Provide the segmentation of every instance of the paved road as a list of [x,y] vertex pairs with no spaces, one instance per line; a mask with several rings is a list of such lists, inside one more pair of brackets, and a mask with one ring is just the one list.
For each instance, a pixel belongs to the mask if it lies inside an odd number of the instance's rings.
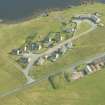
[[29,72],[32,68],[32,66],[33,66],[35,61],[40,57],[40,54],[31,54],[31,60],[27,67],[23,70],[22,71],[25,76],[27,80],[27,84],[29,84],[35,81],[36,80],[32,79],[32,78],[33,77],[29,76]]

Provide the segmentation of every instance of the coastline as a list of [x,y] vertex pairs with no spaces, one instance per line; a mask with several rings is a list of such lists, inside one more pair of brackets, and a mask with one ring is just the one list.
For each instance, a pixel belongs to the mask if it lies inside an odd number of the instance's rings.
[[43,11],[44,10],[39,10],[39,12],[33,12],[31,16],[30,14],[30,16],[19,19],[14,20],[10,20],[6,19],[7,20],[0,19],[3,21],[1,22],[0,23],[1,24],[17,24],[23,22],[29,21],[36,18],[43,17],[45,17],[41,15],[44,13],[48,13],[49,14],[53,12],[61,12],[67,9],[68,9],[80,6],[80,4],[77,5],[71,5],[61,8],[49,8]]
[[[50,14],[56,12],[61,12],[65,10],[77,7],[81,6],[81,4],[77,4],[75,5],[70,5],[60,8],[48,8],[45,10],[38,10],[38,12],[34,12],[33,10],[33,13],[29,16],[23,18],[17,19],[15,20],[14,18],[13,20],[5,19],[6,20],[0,19],[3,21],[1,22],[0,23],[1,24],[7,24],[5,25],[14,24],[18,24],[24,22],[30,21],[34,19],[36,19],[40,17],[45,17],[41,15],[44,13],[46,13]],[[104,4],[103,2],[95,2],[97,3]]]

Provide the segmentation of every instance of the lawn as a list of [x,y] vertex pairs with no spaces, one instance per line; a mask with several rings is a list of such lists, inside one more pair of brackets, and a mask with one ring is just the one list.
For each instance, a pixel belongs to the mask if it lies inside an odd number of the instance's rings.
[[76,35],[78,35],[82,33],[83,32],[85,32],[92,28],[92,27],[89,23],[84,21],[85,22],[80,23],[77,28],[77,30],[75,34]]

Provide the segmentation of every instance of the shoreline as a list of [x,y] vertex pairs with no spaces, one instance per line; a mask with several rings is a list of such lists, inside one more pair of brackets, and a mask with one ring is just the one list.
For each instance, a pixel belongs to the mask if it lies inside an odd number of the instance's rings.
[[[16,19],[11,20],[5,19],[6,20],[1,19],[0,20],[2,20],[2,22],[0,22],[0,24],[7,24],[5,25],[13,24],[17,24],[22,22],[26,22],[32,20],[32,19],[36,19],[40,17],[45,17],[41,15],[45,13],[48,13],[49,14],[53,12],[61,12],[67,9],[69,9],[81,6],[81,4],[76,4],[78,5],[70,5],[60,8],[48,8],[44,10],[39,10],[36,12],[33,11],[32,15],[22,18],[18,19],[14,20]],[[105,3],[101,2],[94,2],[97,3],[105,4]]]
[[17,24],[23,22],[29,21],[36,18],[43,17],[45,16],[41,16],[45,13],[49,13],[47,14],[54,12],[65,11],[63,10],[68,9],[80,6],[80,4],[76,5],[71,5],[61,8],[49,8],[43,11],[44,10],[39,10],[39,12],[33,12],[31,16],[30,14],[30,16],[19,19],[14,20],[10,20],[6,19],[7,20],[0,19],[3,21],[1,22],[0,23],[1,24],[9,24],[7,25],[12,24]]

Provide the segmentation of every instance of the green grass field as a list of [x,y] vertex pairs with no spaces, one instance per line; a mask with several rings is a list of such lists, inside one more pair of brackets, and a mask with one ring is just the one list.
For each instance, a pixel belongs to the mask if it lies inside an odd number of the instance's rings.
[[79,24],[77,30],[78,31],[74,34],[77,35],[81,34],[81,33],[86,31],[90,29],[91,27],[91,25],[90,24],[86,22],[83,22]]
[[[24,76],[19,69],[19,65],[12,59],[8,53],[12,50],[10,49],[16,48],[22,45],[27,37],[28,36],[34,31],[38,33],[34,40],[37,40],[42,39],[47,35],[49,31],[53,31],[55,32],[60,30],[61,26],[62,19],[66,21],[67,20],[71,18],[73,16],[80,13],[92,13],[97,12],[101,13],[102,17],[102,23],[104,23],[105,25],[105,5],[103,4],[93,4],[95,5],[82,6],[74,7],[70,9],[67,9],[63,11],[51,12],[48,17],[38,17],[38,18],[23,22],[14,24],[0,24],[0,59],[1,57],[0,64],[0,93],[7,91],[8,91],[19,86],[23,85],[26,81]],[[103,105],[105,104],[104,97],[105,99],[104,90],[105,92],[104,85],[104,77],[105,71],[101,71],[94,74],[83,79],[82,80],[71,83],[66,83],[65,82],[66,86],[60,86],[62,87],[56,90],[53,90],[46,80],[45,82],[44,82],[25,90],[18,93],[13,94],[9,96],[3,97],[5,98],[0,97],[0,105]],[[63,69],[69,69],[70,64],[73,64],[81,60],[83,60],[92,56],[94,56],[99,53],[101,53],[105,51],[105,26],[103,27],[99,27],[95,30],[78,39],[73,42],[75,46],[74,46],[73,50],[69,51],[63,56],[57,60],[58,61],[54,63],[48,62],[46,62],[46,64],[42,66],[33,67],[33,69],[30,73],[33,77],[34,78],[40,78],[50,73]],[[87,25],[82,24],[80,31],[84,31],[90,27]]]
[[[3,98],[1,98],[0,103],[0,105],[50,105],[48,104],[53,105],[104,105],[105,103],[105,99],[104,101],[105,96],[104,92],[105,90],[104,85],[105,87],[105,70],[97,72],[96,73],[85,77],[85,78],[82,79],[71,83],[67,83],[65,82],[63,86],[58,88],[59,89],[53,90],[52,88],[47,81],[40,82],[42,83],[40,84],[32,87],[32,88],[24,90],[24,91],[13,94],[9,96],[7,96]],[[61,82],[63,81],[58,81]]]

